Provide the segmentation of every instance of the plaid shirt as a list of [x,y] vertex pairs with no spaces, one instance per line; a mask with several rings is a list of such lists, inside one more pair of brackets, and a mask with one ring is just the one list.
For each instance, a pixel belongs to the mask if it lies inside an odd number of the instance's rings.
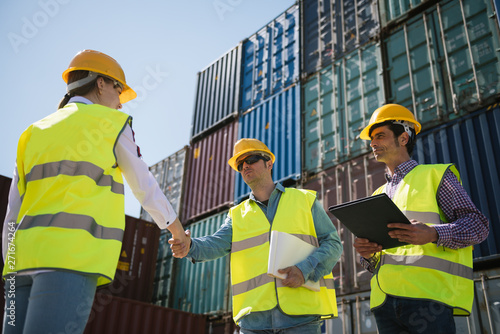
[[[487,218],[478,210],[453,172],[448,170],[445,174],[437,195],[438,203],[448,221],[447,224],[433,225],[438,234],[437,246],[442,246],[454,249],[464,248],[476,244],[480,243],[485,240],[489,232],[489,224]],[[387,195],[392,199],[401,180],[414,168],[419,164],[414,160],[409,160],[397,166],[392,176],[386,174],[387,183],[386,188]],[[360,258],[361,265],[370,272],[374,272],[375,267],[381,254],[379,252],[370,259]]]

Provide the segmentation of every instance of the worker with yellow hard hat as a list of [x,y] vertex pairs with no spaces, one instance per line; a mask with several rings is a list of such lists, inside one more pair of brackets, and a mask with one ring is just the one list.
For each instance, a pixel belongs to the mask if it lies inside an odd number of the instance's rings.
[[[235,143],[233,155],[227,163],[239,173],[251,190],[250,198],[230,209],[225,222],[214,235],[191,239],[187,244],[173,238],[169,242],[176,257],[188,256],[194,261],[204,261],[216,259],[229,254],[231,258],[231,278],[233,302],[233,319],[241,328],[241,333],[274,332],[278,330],[282,333],[319,333],[322,319],[337,316],[337,307],[332,270],[339,259],[343,248],[337,232],[330,219],[312,191],[284,187],[279,183],[273,183],[272,172],[275,156],[263,142],[252,138],[244,138]],[[279,272],[285,279],[268,276],[268,262],[270,250],[270,238],[272,233],[285,233],[292,236],[299,243],[307,243],[318,248],[310,256],[292,266],[280,268]],[[318,282],[316,291],[311,290],[310,282]]]
[[474,291],[472,260],[472,246],[485,240],[489,231],[488,220],[475,206],[462,186],[457,168],[451,163],[421,165],[411,158],[417,135],[421,130],[421,125],[406,107],[396,104],[387,104],[375,110],[368,124],[361,132],[360,138],[371,141],[370,145],[377,161],[385,163],[387,168],[386,183],[376,190],[373,195],[386,193],[410,220],[410,225],[394,222],[388,225],[392,230],[390,236],[408,245],[387,249],[367,239],[359,238],[355,240],[354,247],[361,256],[361,264],[372,273],[370,302],[380,334],[387,334],[407,332],[414,333],[455,333],[454,316],[467,316],[471,313]]
[[3,255],[5,264],[3,272],[6,294],[3,333],[66,333],[69,327],[72,333],[83,333],[90,314],[96,287],[111,283],[114,278],[120,253],[125,224],[123,175],[142,206],[149,212],[160,228],[167,228],[178,238],[185,240],[184,230],[175,212],[141,158],[133,137],[130,116],[118,110],[123,104],[137,96],[134,90],[128,86],[121,66],[110,56],[94,50],[83,50],[72,59],[69,66],[62,74],[68,90],[57,111],[32,124],[22,133],[18,144],[16,166],[9,195],[9,202],[3,230]]

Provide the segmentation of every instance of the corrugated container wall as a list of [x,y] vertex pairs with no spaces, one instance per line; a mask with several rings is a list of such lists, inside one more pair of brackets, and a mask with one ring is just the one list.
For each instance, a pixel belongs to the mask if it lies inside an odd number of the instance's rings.
[[124,333],[131,334],[167,334],[190,333],[207,333],[207,321],[206,316],[198,315],[177,310],[156,306],[150,304],[112,296],[108,294],[97,293],[94,300],[90,317],[84,332],[86,334],[120,334]]
[[244,111],[260,103],[272,95],[279,93],[296,82],[299,78],[300,73],[299,44],[300,39],[299,26],[299,5],[294,5],[243,42],[242,80],[241,85],[241,103],[240,110]]
[[161,233],[159,240],[158,256],[156,262],[156,268],[153,286],[153,292],[152,301],[155,305],[167,307],[169,306],[169,302],[172,296],[171,291],[173,277],[172,276],[173,269],[172,266],[172,253],[169,247],[168,240],[173,236],[168,232],[164,233]]
[[[220,315],[230,313],[232,308],[231,295],[231,288],[229,270],[229,255],[216,260],[204,262],[193,263],[187,259],[174,259],[173,268],[173,275],[172,300],[169,306],[181,310],[198,314]],[[224,222],[227,215],[227,210],[192,224],[188,227],[191,231],[193,238],[211,235],[217,231]]]
[[460,0],[439,3],[387,33],[384,41],[387,58],[388,101],[404,105],[416,113],[416,117],[422,124],[424,129],[433,127],[489,104],[499,95],[500,54],[498,52],[500,40],[497,23],[492,16],[491,0]]
[[[276,160],[273,169],[273,180],[280,182],[299,179],[301,174],[301,137],[300,133],[301,129],[300,112],[300,84],[295,84],[284,91],[269,98],[248,112],[241,115],[239,121],[239,138],[255,138],[264,142],[275,156]],[[238,203],[250,194],[250,189],[244,182],[239,172],[236,176],[235,189],[235,202]]]
[[335,60],[356,49],[374,38],[378,38],[380,28],[377,1],[369,0],[302,0],[302,14],[303,44],[302,53],[303,57],[302,72],[302,77],[306,77],[315,72],[331,64]]
[[480,258],[494,256],[500,258],[500,154],[500,105],[495,105],[467,117],[466,117],[421,134],[416,143],[414,158],[420,163],[455,163],[460,173],[465,188],[480,211],[484,213],[490,221],[490,232],[488,238],[481,244],[474,247],[475,262]]
[[394,20],[402,20],[406,18],[410,12],[414,12],[419,10],[419,6],[421,9],[425,3],[429,3],[432,1],[426,0],[379,0],[379,5],[381,22],[383,26],[385,26]]
[[380,43],[369,43],[349,54],[328,67],[314,74],[303,86],[303,95],[304,103],[303,107],[304,143],[304,171],[308,174],[315,173],[363,154],[369,151],[369,142],[359,139],[359,133],[370,117],[373,111],[385,101],[382,76],[382,63]]
[[115,296],[132,299],[145,302],[150,302],[152,297],[153,289],[153,284],[155,273],[160,231],[156,224],[147,222],[143,220],[127,216],[125,218],[125,228],[119,260],[114,280],[110,285],[99,289],[100,292],[107,292]]
[[[152,173],[159,185],[161,190],[166,196],[177,214],[181,214],[181,206],[184,182],[186,156],[190,147],[186,146],[185,147],[161,161],[149,167],[150,172]],[[141,207],[141,211],[140,218],[150,222],[154,222],[150,214]]]
[[237,139],[238,122],[234,121],[204,138],[192,144],[189,154],[185,181],[184,198],[182,208],[182,223],[186,224],[200,219],[230,206],[234,200],[234,194],[235,172],[227,162],[233,154],[233,147]]
[[198,73],[194,109],[191,127],[191,141],[197,140],[200,137],[212,132],[222,125],[233,120],[238,114],[240,92],[241,50],[241,45],[239,45],[229,51],[202,71]]

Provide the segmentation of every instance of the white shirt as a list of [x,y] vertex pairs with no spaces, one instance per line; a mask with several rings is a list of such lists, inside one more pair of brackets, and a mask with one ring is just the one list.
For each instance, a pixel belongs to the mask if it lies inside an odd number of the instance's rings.
[[[142,206],[151,216],[160,229],[164,229],[172,223],[178,217],[171,204],[161,190],[156,180],[149,170],[148,166],[141,158],[138,153],[138,148],[135,143],[132,130],[128,123],[118,139],[115,150],[118,165],[133,193]],[[4,222],[3,231],[3,259],[5,259],[8,244],[7,233],[8,222],[17,222],[19,212],[22,202],[17,185],[19,178],[17,172],[17,161],[14,169],[13,178],[9,193],[7,210]],[[80,96],[75,96],[70,99],[68,103],[76,103],[93,104],[90,100]]]

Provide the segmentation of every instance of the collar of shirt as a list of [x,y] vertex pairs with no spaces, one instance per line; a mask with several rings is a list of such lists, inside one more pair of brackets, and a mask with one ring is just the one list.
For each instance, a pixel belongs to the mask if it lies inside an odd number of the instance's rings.
[[409,160],[402,163],[396,167],[392,176],[388,173],[384,174],[388,183],[389,182],[393,181],[393,179],[397,179],[401,180],[405,176],[414,168],[419,164],[414,160],[412,159]]
[[72,96],[68,102],[69,103],[81,103],[89,105],[94,103],[93,102],[86,98],[81,96]]
[[[269,202],[267,203],[270,203],[277,191],[278,192],[284,193],[285,189],[284,186],[279,183],[275,183],[275,188],[272,193],[269,199]],[[262,204],[262,202],[258,201],[255,197],[253,193],[250,193],[249,198],[250,199],[257,203]]]

